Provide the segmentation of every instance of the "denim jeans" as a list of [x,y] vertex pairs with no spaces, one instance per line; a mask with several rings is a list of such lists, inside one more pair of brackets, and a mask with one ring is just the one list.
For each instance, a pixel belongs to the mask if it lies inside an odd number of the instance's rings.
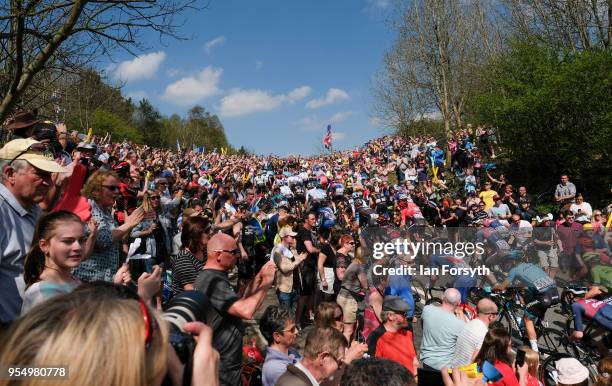
[[277,290],[277,297],[280,305],[284,306],[290,309],[295,311],[295,307],[297,300],[299,296],[298,291],[294,290],[290,293],[288,293],[282,292]]

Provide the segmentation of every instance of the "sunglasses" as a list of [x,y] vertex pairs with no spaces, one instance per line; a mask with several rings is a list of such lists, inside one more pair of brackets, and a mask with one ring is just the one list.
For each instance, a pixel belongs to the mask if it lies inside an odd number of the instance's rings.
[[153,333],[153,320],[150,315],[147,307],[142,298],[139,297],[138,300],[145,324],[145,348],[148,349],[151,344]]
[[343,321],[343,315],[341,314],[339,315],[334,315],[334,321]]
[[235,256],[241,256],[241,252],[239,248],[235,248],[237,249],[229,250],[222,249],[220,250],[214,250],[217,252],[223,252],[231,254]]
[[116,185],[103,185],[101,186],[113,192],[116,192],[120,190],[120,187]]
[[53,159],[53,155],[46,143],[34,143],[24,150],[18,153],[15,157],[10,160],[9,165],[10,165],[16,160],[23,155],[29,152],[40,153],[42,153],[45,157]]
[[160,198],[160,196],[150,196],[149,199],[154,200],[159,200]]
[[277,332],[281,333],[288,332],[294,333],[297,333],[299,331],[297,326],[295,325],[288,329],[284,329]]

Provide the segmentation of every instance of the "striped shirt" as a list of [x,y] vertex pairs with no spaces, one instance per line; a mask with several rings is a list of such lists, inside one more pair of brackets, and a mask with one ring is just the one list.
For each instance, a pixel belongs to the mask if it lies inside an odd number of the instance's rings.
[[202,269],[203,269],[204,263],[196,258],[190,251],[184,248],[179,251],[178,255],[171,258],[172,279],[171,288],[173,296],[174,296],[184,291],[184,286],[188,284],[194,284],[195,280]]
[[474,319],[467,323],[457,338],[454,355],[450,367],[454,368],[469,365],[472,361],[472,357],[476,351],[480,349],[485,336],[489,328],[479,319]]

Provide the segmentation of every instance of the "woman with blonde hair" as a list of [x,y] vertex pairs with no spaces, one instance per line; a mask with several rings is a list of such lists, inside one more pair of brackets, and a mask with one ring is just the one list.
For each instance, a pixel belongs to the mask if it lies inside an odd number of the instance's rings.
[[159,222],[159,217],[161,213],[160,194],[153,190],[148,190],[144,193],[141,206],[144,211],[144,219],[131,230],[131,239],[141,238],[141,246],[139,252],[149,254],[154,262],[159,263],[163,263],[167,254],[165,248],[165,236],[162,228]]
[[97,171],[90,176],[82,190],[82,195],[87,198],[91,208],[91,217],[97,225],[97,235],[92,252],[89,258],[85,261],[74,271],[74,275],[84,281],[103,280],[112,283],[115,272],[119,267],[119,249],[122,239],[129,235],[130,231],[143,219],[144,213],[142,208],[137,209],[127,216],[123,225],[118,226],[112,214],[112,208],[120,194],[119,179],[115,172],[103,171]]
[[[14,385],[29,386],[52,384],[67,386],[96,385],[137,386],[161,385],[170,365],[170,377],[174,384],[179,384],[182,377],[182,367],[178,364],[176,355],[168,344],[169,340],[167,323],[137,295],[121,286],[98,282],[94,285],[85,285],[68,294],[60,295],[36,306],[20,319],[14,322],[4,336],[4,343],[0,353],[0,363],[16,366],[29,366],[57,368],[57,380],[43,380],[33,377],[17,381],[2,377],[0,386]],[[212,331],[201,323],[187,323],[184,330],[198,334],[198,343],[194,352],[194,362],[199,365],[194,368],[193,385],[218,385],[218,354],[211,347]]]

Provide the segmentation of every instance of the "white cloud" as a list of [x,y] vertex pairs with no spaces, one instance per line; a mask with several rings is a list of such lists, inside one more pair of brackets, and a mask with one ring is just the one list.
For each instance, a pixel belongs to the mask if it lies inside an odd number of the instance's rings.
[[154,76],[162,62],[165,60],[166,56],[165,52],[160,51],[137,57],[131,60],[121,62],[117,67],[115,73],[115,77],[123,81],[133,81],[141,79],[150,79]]
[[194,76],[185,77],[167,86],[161,98],[180,105],[188,105],[210,96],[217,94],[219,92],[218,85],[223,69],[208,66]]
[[129,92],[127,95],[128,98],[131,98],[134,103],[136,103],[141,100],[144,99],[149,99],[149,97],[147,93],[144,91],[141,90],[137,91]]
[[383,10],[387,9],[391,5],[391,1],[389,0],[368,0],[368,3],[371,7],[376,8],[383,9]]
[[343,90],[335,88],[329,88],[326,95],[324,98],[310,100],[305,106],[312,109],[333,104],[341,101],[349,99],[349,95]]
[[260,60],[258,60],[255,65],[255,69],[258,71],[262,69],[263,67],[263,62]]
[[291,102],[295,102],[304,98],[309,95],[310,91],[311,93],[311,88],[308,86],[302,86],[300,87],[295,89],[290,92],[287,96],[288,101]]
[[286,94],[279,94],[275,95],[270,93],[269,91],[254,89],[245,90],[241,89],[232,89],[229,94],[222,98],[219,110],[220,116],[231,117],[240,116],[260,111],[269,111],[274,109],[285,103],[292,103],[304,98],[308,95],[311,89],[309,86],[303,86],[293,90]]
[[219,36],[205,43],[204,49],[207,54],[211,53],[213,48],[222,44],[227,40],[224,36]]
[[339,112],[333,115],[329,120],[330,123],[337,123],[343,121],[353,114],[353,112],[351,111],[342,111],[344,112]]
[[334,132],[332,129],[332,140],[335,141],[341,141],[346,137],[346,133],[342,132]]

